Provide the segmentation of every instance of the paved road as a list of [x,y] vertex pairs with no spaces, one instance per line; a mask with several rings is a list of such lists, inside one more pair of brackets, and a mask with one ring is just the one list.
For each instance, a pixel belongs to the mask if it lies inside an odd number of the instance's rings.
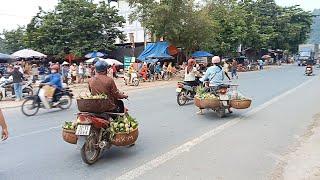
[[281,157],[296,140],[297,136],[301,135],[313,120],[312,116],[320,111],[316,108],[320,105],[315,95],[320,87],[318,76],[310,77],[303,76],[304,69],[294,66],[283,66],[283,67],[260,72],[242,73],[236,83],[240,84],[240,91],[253,98],[254,102],[251,109],[243,111],[238,111],[224,119],[220,119],[212,112],[207,112],[202,116],[196,115],[196,109],[192,103],[180,108],[175,101],[175,87],[164,87],[134,92],[130,93],[130,101],[126,102],[131,112],[140,122],[140,136],[136,146],[129,148],[119,148],[115,147],[107,150],[98,162],[92,166],[88,166],[82,162],[79,151],[75,146],[65,143],[61,137],[61,126],[63,122],[73,120],[77,111],[75,107],[67,111],[50,111],[42,110],[37,116],[28,118],[22,115],[19,108],[7,109],[5,115],[10,127],[10,140],[0,143],[0,179],[78,179],[109,179],[134,177],[141,179],[269,179]]

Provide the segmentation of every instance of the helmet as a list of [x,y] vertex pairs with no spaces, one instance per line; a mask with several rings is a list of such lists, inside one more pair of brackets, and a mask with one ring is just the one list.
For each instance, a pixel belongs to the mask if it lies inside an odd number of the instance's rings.
[[107,70],[108,64],[104,61],[99,60],[99,61],[96,62],[95,65],[96,72],[105,72]]
[[52,66],[51,65],[50,69],[58,71],[60,67],[58,67],[60,66],[56,64]]
[[218,56],[214,56],[212,59],[212,63],[215,64],[220,63],[220,57]]
[[196,64],[196,61],[193,59],[189,59],[188,61],[188,65],[192,65]]

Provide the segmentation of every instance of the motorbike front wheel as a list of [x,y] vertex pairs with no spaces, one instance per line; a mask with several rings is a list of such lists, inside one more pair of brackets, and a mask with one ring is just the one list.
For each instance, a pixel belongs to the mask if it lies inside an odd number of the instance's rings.
[[187,102],[188,101],[186,95],[187,97],[187,92],[183,91],[182,90],[179,94],[178,92],[177,98],[177,102],[179,106],[182,106],[186,104]]
[[26,96],[33,96],[33,92],[32,88],[26,88],[24,89],[23,90],[23,95]]
[[60,99],[59,102],[60,100],[59,108],[64,109],[62,110],[68,109],[70,108],[72,104],[72,100],[71,96],[67,95],[63,95]]
[[91,165],[95,163],[99,158],[102,151],[97,144],[98,144],[98,133],[94,130],[92,130],[90,134],[87,138],[85,144],[82,146],[81,151],[81,157],[84,162],[89,165]]
[[36,103],[34,99],[26,99],[23,103],[21,107],[22,113],[27,116],[34,116],[39,111],[40,105],[37,101]]

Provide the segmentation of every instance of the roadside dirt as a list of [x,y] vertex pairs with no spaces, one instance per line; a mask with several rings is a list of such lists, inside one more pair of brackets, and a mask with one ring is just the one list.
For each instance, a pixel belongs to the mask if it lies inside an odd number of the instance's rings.
[[275,170],[272,174],[270,179],[275,180],[320,180],[320,113],[316,114],[313,118],[314,119],[313,123],[309,126],[307,130],[303,135],[299,137],[297,141],[281,159]]

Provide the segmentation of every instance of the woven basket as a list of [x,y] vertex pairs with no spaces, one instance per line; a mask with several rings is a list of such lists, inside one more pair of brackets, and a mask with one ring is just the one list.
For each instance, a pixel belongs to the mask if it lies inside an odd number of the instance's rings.
[[195,97],[194,101],[195,105],[201,109],[211,108],[212,109],[220,106],[220,101],[217,99],[200,99],[197,97]]
[[119,133],[115,134],[112,140],[111,141],[112,144],[116,146],[128,146],[134,144],[138,137],[139,132],[137,127],[136,129],[135,129],[129,133]]
[[79,111],[82,112],[100,113],[111,111],[114,109],[114,104],[108,99],[77,99],[77,106]]
[[252,102],[252,100],[231,100],[230,104],[232,108],[239,109],[246,109],[250,107]]
[[69,143],[71,144],[75,144],[77,143],[77,139],[78,139],[76,135],[75,136],[75,132],[76,131],[72,130],[63,129],[62,134],[63,139],[64,141]]

